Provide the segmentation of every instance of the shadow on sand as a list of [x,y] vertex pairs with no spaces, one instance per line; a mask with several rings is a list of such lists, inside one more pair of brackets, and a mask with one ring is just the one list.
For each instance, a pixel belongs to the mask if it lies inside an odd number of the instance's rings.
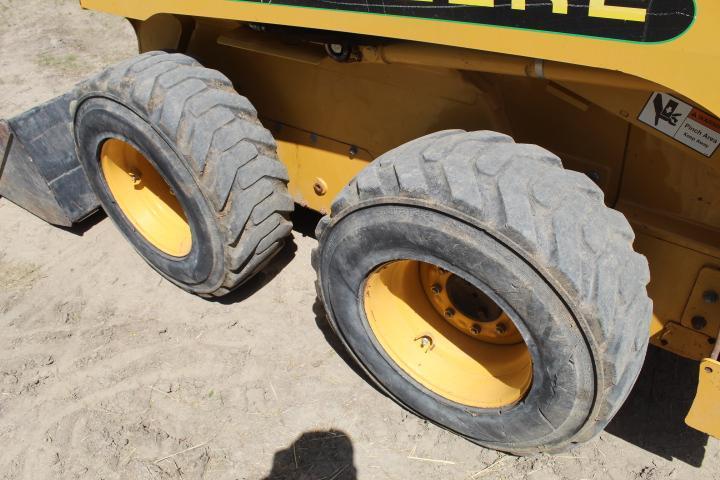
[[315,431],[305,432],[287,448],[278,451],[274,454],[271,472],[262,480],[297,480],[304,479],[355,480],[357,476],[354,461],[354,453],[351,440],[344,432],[335,430]]
[[687,426],[684,421],[695,394],[698,381],[698,362],[685,359],[664,350],[651,346],[639,378],[628,399],[615,417],[607,427],[606,431],[641,448],[669,460],[675,458],[695,467],[700,467],[704,459],[708,436]]

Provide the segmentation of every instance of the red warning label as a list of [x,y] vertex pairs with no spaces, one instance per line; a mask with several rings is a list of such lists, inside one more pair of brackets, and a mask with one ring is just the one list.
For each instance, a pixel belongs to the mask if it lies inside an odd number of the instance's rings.
[[720,132],[720,120],[709,115],[695,108],[694,107],[689,116],[689,118],[703,125],[716,131],[716,132]]
[[715,152],[720,144],[720,120],[668,94],[655,92],[639,116],[639,120],[706,156],[711,157]]

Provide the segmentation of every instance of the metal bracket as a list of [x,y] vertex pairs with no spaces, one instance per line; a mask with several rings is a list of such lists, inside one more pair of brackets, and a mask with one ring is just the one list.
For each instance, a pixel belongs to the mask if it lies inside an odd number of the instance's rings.
[[661,331],[651,337],[651,342],[667,350],[683,357],[698,361],[709,356],[713,349],[715,342],[713,338],[675,322],[668,322]]
[[683,326],[713,338],[717,338],[720,327],[720,270],[713,268],[705,267],[700,270],[694,286],[687,303],[680,322]]
[[714,437],[720,438],[720,410],[717,405],[720,401],[720,362],[711,358],[706,358],[700,363],[698,389],[694,400],[690,410],[685,420],[687,425]]

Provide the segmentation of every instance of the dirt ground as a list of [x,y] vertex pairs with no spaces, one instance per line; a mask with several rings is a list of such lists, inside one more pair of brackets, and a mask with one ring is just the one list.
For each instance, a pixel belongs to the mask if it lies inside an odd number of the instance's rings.
[[[294,241],[268,273],[222,302],[209,302],[181,292],[147,266],[101,213],[72,231],[53,227],[0,198],[0,477],[4,479],[76,478],[129,479],[450,479],[720,479],[720,442],[686,427],[683,421],[697,381],[696,365],[652,348],[639,383],[618,416],[597,439],[563,455],[518,458],[483,449],[408,414],[364,381],[338,354],[315,297],[309,254],[314,245],[312,215],[298,215]],[[88,75],[134,53],[134,38],[128,24],[121,19],[80,10],[75,0],[0,0],[0,117],[8,117],[60,93]]]

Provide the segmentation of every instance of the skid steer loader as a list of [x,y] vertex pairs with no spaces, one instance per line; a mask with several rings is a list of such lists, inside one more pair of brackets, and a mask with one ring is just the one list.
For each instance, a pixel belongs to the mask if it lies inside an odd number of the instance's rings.
[[313,259],[318,292],[335,333],[369,378],[403,407],[478,444],[518,454],[561,451],[600,432],[622,405],[641,369],[648,343],[699,362],[699,387],[686,423],[711,435],[720,436],[720,342],[720,119],[720,3],[713,0],[296,0],[261,1],[81,0],[82,7],[127,17],[137,33],[140,54],[84,82],[67,94],[0,124],[0,194],[54,225],[72,225],[101,207],[151,266],[182,289],[209,298],[225,295],[259,272],[281,248],[291,229],[290,215],[296,203],[321,213]]

